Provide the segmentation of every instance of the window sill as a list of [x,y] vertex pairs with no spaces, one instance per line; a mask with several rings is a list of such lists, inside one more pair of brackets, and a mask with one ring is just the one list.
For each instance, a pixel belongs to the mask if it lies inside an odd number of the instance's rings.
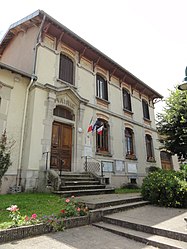
[[134,113],[131,111],[127,109],[123,108],[124,113],[125,113],[132,116]]
[[137,157],[134,155],[126,155],[126,157],[124,158],[131,160],[137,160]]
[[101,98],[97,96],[96,97],[97,100],[102,102],[108,105],[109,104],[111,103],[107,100]]
[[150,124],[151,122],[151,120],[144,117],[143,116],[144,121]]
[[72,88],[76,89],[78,88],[74,85],[65,81],[63,81],[63,80],[58,78],[57,81],[62,83],[70,87],[74,87]]
[[95,153],[95,155],[107,157],[112,157],[112,154],[109,152],[101,151],[99,151]]
[[147,157],[147,162],[151,162],[156,163],[156,161],[154,157],[149,157],[148,159]]

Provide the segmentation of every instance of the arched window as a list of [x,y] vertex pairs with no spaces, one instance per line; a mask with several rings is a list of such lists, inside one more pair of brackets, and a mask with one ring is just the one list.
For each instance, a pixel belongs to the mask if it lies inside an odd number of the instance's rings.
[[74,83],[74,77],[73,62],[70,58],[65,55],[61,54],[60,57],[60,62],[59,77],[60,79],[68,83],[73,85]]
[[[107,121],[101,119],[97,119],[98,124],[96,130],[96,151],[99,152],[109,152],[109,125]],[[99,128],[103,128],[102,131],[100,132],[98,132],[102,129]]]
[[153,143],[151,135],[147,134],[145,136],[146,147],[147,157],[147,161],[152,161],[156,160],[154,158],[153,147]]
[[143,99],[142,101],[143,115],[144,118],[150,120],[149,109],[149,107],[148,102]]
[[108,95],[107,82],[104,78],[99,75],[97,75],[96,78],[96,83],[97,97],[102,98],[100,99],[108,100]]
[[129,91],[127,91],[127,90],[123,88],[122,92],[123,96],[123,107],[125,110],[132,111],[131,104],[131,97]]
[[134,147],[133,143],[134,137],[133,139],[134,135],[133,130],[129,128],[125,128],[125,137],[126,151],[126,155],[133,155],[134,153]]
[[56,106],[56,107],[53,112],[53,115],[56,116],[71,120],[74,120],[75,119],[74,114],[73,112],[61,106]]

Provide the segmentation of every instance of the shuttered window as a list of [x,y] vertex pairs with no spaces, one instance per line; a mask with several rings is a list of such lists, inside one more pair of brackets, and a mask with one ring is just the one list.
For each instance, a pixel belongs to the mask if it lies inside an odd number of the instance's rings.
[[74,83],[74,78],[73,76],[74,72],[73,67],[73,62],[70,58],[65,55],[61,54],[60,57],[60,62],[59,77],[60,79],[73,85]]

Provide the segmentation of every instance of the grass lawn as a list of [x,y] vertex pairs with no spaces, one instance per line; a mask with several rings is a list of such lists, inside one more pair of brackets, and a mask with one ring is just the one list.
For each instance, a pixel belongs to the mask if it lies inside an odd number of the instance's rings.
[[141,189],[135,189],[121,188],[117,188],[119,189],[115,189],[115,193],[117,194],[121,194],[136,193],[141,193]]
[[1,200],[0,208],[0,225],[2,224],[1,223],[11,221],[9,217],[9,211],[6,210],[6,208],[11,206],[12,205],[17,205],[20,210],[21,215],[26,216],[24,215],[30,216],[33,214],[37,214],[38,217],[42,217],[46,215],[58,214],[63,207],[63,199],[58,196],[53,194],[35,193],[19,193],[17,194],[12,194],[0,195],[0,202]]

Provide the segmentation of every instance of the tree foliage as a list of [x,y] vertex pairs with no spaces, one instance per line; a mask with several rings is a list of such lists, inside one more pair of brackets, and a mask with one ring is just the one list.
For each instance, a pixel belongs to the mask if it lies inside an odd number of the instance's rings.
[[10,150],[13,144],[14,143],[9,144],[7,141],[6,131],[3,131],[5,132],[1,135],[0,142],[0,186],[1,184],[2,178],[8,169],[11,164],[12,164],[10,158]]
[[158,131],[162,138],[163,146],[166,149],[174,154],[178,155],[179,159],[187,159],[187,91],[184,91],[178,90],[176,86],[175,89],[171,91],[170,90],[170,95],[165,101],[166,105],[162,113],[158,114],[157,116],[158,122],[157,120],[157,125]]

